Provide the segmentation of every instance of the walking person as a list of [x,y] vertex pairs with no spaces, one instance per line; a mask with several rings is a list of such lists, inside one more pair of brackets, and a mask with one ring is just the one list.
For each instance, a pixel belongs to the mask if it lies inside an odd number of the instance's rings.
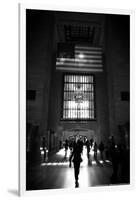
[[101,160],[104,160],[103,154],[104,150],[104,145],[102,141],[101,141],[99,145],[100,157]]
[[82,161],[81,155],[83,150],[83,146],[81,141],[79,140],[79,136],[77,135],[75,139],[75,141],[73,145],[73,149],[72,153],[70,157],[70,165],[71,167],[71,162],[75,163],[74,164],[74,169],[75,183],[75,187],[79,187],[79,181],[78,183],[80,168],[80,164]]
[[110,153],[111,159],[113,170],[113,172],[111,178],[112,183],[117,183],[118,179],[118,174],[119,164],[120,156],[120,152],[117,145],[116,145],[115,141],[114,136],[112,136],[110,142]]
[[94,142],[93,138],[90,139],[90,143],[91,149],[93,146],[93,142]]
[[94,158],[97,162],[97,152],[98,146],[97,148],[97,143],[95,141],[94,146]]
[[42,146],[44,154],[43,160],[45,163],[46,159],[46,140],[44,136],[42,139]]
[[68,146],[68,140],[66,138],[65,143],[65,154],[64,158],[67,159],[67,154],[68,148],[69,144]]
[[88,139],[86,143],[87,152],[87,156],[88,160],[90,157],[89,152],[90,154],[90,143]]

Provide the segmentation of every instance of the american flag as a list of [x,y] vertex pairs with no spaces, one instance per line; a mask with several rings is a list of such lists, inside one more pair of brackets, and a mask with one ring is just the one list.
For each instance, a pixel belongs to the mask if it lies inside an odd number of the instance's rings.
[[103,52],[102,47],[98,47],[79,45],[75,45],[73,49],[75,51],[73,52],[66,51],[61,51],[61,55],[60,53],[56,60],[56,68],[57,70],[70,71],[78,71],[95,72],[102,72],[103,70]]

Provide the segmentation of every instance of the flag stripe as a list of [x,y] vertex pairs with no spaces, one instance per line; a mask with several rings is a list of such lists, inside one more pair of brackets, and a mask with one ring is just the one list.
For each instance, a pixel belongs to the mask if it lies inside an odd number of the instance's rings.
[[97,68],[99,69],[95,68],[85,68],[71,67],[66,67],[66,68],[63,66],[61,66],[57,68],[58,70],[69,71],[82,71],[87,72],[85,71],[90,72],[101,72],[104,70],[101,68]]
[[[97,58],[97,55],[92,55],[94,54],[88,55],[83,54],[84,59],[93,59]],[[79,58],[80,56],[80,54],[78,54],[74,56],[76,57],[74,58]],[[102,56],[99,58],[98,56],[98,59],[103,59],[102,58]],[[82,59],[83,59],[83,58],[82,57]]]
[[86,55],[84,54],[89,55],[94,55],[92,54],[96,55],[94,54],[98,55],[102,55],[102,51],[90,51],[80,50],[82,51],[78,50],[75,50],[75,55],[78,54],[82,54]]
[[[101,67],[102,69],[103,65],[101,64],[92,64],[78,63],[65,63],[63,64],[62,65],[65,66],[75,66],[82,67],[86,67],[86,66],[91,68],[94,67]],[[58,62],[57,61],[57,65],[61,65],[61,64],[62,63]]]
[[81,46],[75,46],[75,50],[91,50],[89,51],[96,50],[102,50],[102,48],[100,47],[95,47]]
[[61,64],[66,63],[75,63],[73,62],[78,63],[89,63],[87,64],[92,63],[92,64],[95,63],[102,63],[102,60],[96,59],[91,59],[93,60],[89,59],[81,59],[77,58],[79,59],[74,58],[76,59],[68,58],[58,58],[57,61],[59,63],[63,63]]

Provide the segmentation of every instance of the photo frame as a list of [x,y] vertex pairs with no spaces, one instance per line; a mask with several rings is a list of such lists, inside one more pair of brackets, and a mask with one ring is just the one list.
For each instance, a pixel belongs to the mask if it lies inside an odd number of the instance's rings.
[[[133,74],[132,70],[133,66],[133,48],[134,42],[133,38],[134,20],[134,12],[123,10],[112,10],[74,7],[70,8],[65,6],[59,8],[57,5],[52,7],[45,5],[30,5],[20,4],[19,7],[19,68],[19,81],[20,85],[19,94],[19,155],[19,192],[21,196],[26,195],[30,195],[51,194],[55,193],[57,194],[69,192],[76,193],[81,192],[102,191],[106,187],[107,190],[129,189],[133,187],[134,183],[133,154],[134,150],[133,141],[134,136],[132,129],[133,107],[131,110],[129,100],[130,90],[132,95],[133,91],[131,83]],[[129,163],[130,167],[129,172],[129,182],[126,183],[121,181],[116,184],[110,182],[99,184],[92,184],[88,186],[78,188],[62,186],[49,186],[43,187],[43,184],[36,186],[31,185],[35,179],[30,181],[30,174],[33,173],[27,165],[28,157],[30,149],[30,137],[32,136],[27,135],[27,131],[34,130],[35,138],[39,143],[33,145],[39,147],[40,153],[39,166],[47,166],[47,163],[53,163],[47,159],[54,152],[59,152],[59,147],[56,141],[65,140],[69,136],[74,136],[78,135],[85,138],[86,134],[88,139],[93,136],[94,141],[100,142],[101,138],[112,138],[112,133],[101,137],[102,127],[105,133],[108,126],[104,127],[106,113],[108,116],[109,130],[113,132],[113,136],[116,136],[116,130],[124,131],[128,128],[130,132],[130,139],[128,144],[130,157]],[[96,91],[94,96],[95,100],[93,105],[93,109],[85,109],[85,107],[80,111],[76,110],[77,115],[70,111],[71,115],[68,110],[74,110],[68,105],[64,112],[64,106],[69,100],[65,100],[63,96],[65,86],[66,81],[62,79],[61,73],[65,75],[68,71],[70,74],[71,80],[73,80],[72,76],[77,72],[81,75],[76,76],[76,81],[67,82],[69,84],[76,85],[78,79],[80,85],[77,86],[76,93],[71,97],[78,107],[81,101],[86,104],[91,101],[86,96],[87,91],[83,88],[84,97],[79,91],[81,86],[85,88],[89,84],[88,79],[84,72],[89,75],[94,74],[96,78],[95,89]],[[86,56],[84,52],[86,50],[91,58],[97,50],[99,57],[102,45],[104,54],[102,60],[98,60],[91,71],[89,64],[91,60],[87,63],[87,58],[84,63],[79,60],[79,70],[77,60],[85,58],[76,58],[75,62],[73,61],[71,47],[67,51],[62,46],[62,56],[56,53],[57,47],[53,46],[58,42],[65,43],[66,40],[68,44],[80,43],[76,48],[76,53],[82,44],[84,56]],[[117,55],[118,63],[118,71],[115,72],[120,81],[115,83],[120,85],[114,87],[119,94],[116,94],[108,85],[114,80],[110,80],[109,74],[113,74],[114,65],[110,71],[111,60],[107,60],[107,55],[110,51],[112,41],[116,49],[111,48],[113,52],[111,56]],[[119,127],[114,128],[113,122],[112,99],[112,95],[119,99],[113,101],[117,109],[121,108],[123,113],[127,107],[127,113],[129,125],[124,123],[126,119],[126,113],[121,114]],[[118,33],[112,24],[112,20],[117,23],[117,19],[109,20],[110,16],[119,16],[123,23],[127,31],[127,38],[122,42],[117,38],[123,38],[123,32]],[[47,112],[53,112],[57,105],[49,102],[56,101],[52,99],[63,100],[62,105],[59,106],[62,111],[62,121],[61,118],[61,112],[57,110],[59,118],[53,126],[52,122],[54,119],[53,115],[48,115]],[[95,38],[91,41],[94,31],[91,20],[87,18],[91,15],[96,28],[101,23],[102,33],[96,29],[95,34]],[[103,98],[104,104],[109,109],[108,112],[101,107],[102,102],[97,101],[97,96]],[[59,84],[60,81],[62,89],[58,90],[60,94],[57,99],[56,89],[55,84]],[[51,35],[51,30],[55,30],[56,25],[59,39]],[[100,91],[106,91],[106,86],[108,90],[107,96],[100,96]],[[35,159],[38,152],[34,148],[31,158]],[[105,37],[105,29],[111,37],[109,42],[104,43],[109,39]],[[52,73],[50,67],[45,70],[46,60],[52,68]],[[127,72],[120,69],[120,64],[127,68]],[[128,25],[128,20],[121,19],[121,15],[122,17],[128,16],[129,20],[129,28]],[[90,112],[96,109],[96,119]],[[109,24],[105,24],[106,19],[102,19],[107,15]],[[40,159],[45,155],[46,162],[44,163]],[[36,77],[38,72],[40,76],[39,67],[41,68],[41,77]],[[43,83],[40,78],[43,78],[44,72],[46,77]],[[48,40],[43,39],[43,34],[47,35]],[[98,86],[97,84],[101,85],[106,80],[105,86]],[[54,23],[52,28],[49,19]],[[65,124],[65,117],[68,121],[68,125]],[[38,137],[37,134],[37,128],[40,128]],[[48,25],[48,28],[44,30],[44,25]],[[53,57],[49,61],[50,52]],[[82,77],[83,74],[84,82],[80,81]],[[49,18],[43,21],[44,16]],[[42,44],[45,41],[46,49]],[[124,78],[122,72],[128,77]],[[84,111],[84,114],[79,114],[82,110]],[[107,99],[110,104],[105,104]],[[58,137],[61,132],[63,132],[59,139]],[[53,84],[53,80],[59,80]],[[110,94],[110,100],[106,97]],[[64,27],[66,23],[69,27]],[[49,94],[49,99],[47,99],[47,94]],[[42,117],[47,113],[47,117]],[[47,127],[45,124],[46,119],[47,120]],[[79,20],[79,23],[73,22]],[[72,30],[69,29],[72,24]],[[92,55],[89,49],[93,51]],[[52,80],[49,80],[49,74]],[[62,35],[64,30],[65,36]],[[63,52],[66,54],[64,58]],[[66,144],[62,144],[62,148]],[[119,101],[119,106],[116,105]],[[40,109],[39,104],[42,104]],[[103,115],[103,118],[98,116]],[[118,29],[122,31],[121,27]],[[71,70],[70,65],[73,66]],[[52,94],[49,93],[54,90]],[[125,106],[122,107],[123,102]],[[49,39],[52,43],[48,42]],[[121,80],[122,76],[124,81]],[[37,14],[39,12],[39,18]],[[32,69],[34,66],[34,72]],[[29,103],[27,99],[28,95]],[[37,99],[41,97],[43,99]],[[57,75],[56,72],[60,73]],[[85,110],[90,110],[89,112]],[[72,176],[73,178],[73,169]]]

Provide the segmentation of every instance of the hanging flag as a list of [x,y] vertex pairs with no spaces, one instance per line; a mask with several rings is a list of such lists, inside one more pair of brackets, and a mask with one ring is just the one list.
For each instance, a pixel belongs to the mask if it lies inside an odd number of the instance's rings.
[[80,45],[76,45],[69,48],[68,46],[68,51],[62,51],[62,55],[60,52],[58,55],[56,61],[56,69],[58,70],[76,71],[101,72],[103,71],[103,51],[101,47],[96,47]]

